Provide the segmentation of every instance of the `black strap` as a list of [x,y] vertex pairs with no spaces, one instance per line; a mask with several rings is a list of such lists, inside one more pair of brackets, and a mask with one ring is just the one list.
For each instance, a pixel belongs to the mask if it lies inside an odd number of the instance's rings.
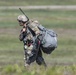
[[28,28],[34,37],[35,36],[36,36],[35,32],[28,26]]

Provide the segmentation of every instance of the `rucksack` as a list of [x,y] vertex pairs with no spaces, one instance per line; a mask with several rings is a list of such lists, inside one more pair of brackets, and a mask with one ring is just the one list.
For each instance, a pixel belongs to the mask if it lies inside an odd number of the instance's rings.
[[41,42],[42,46],[47,48],[48,47],[55,47],[56,49],[57,45],[57,35],[53,30],[47,29],[41,25],[38,26],[38,27],[41,32],[42,36],[43,37]]

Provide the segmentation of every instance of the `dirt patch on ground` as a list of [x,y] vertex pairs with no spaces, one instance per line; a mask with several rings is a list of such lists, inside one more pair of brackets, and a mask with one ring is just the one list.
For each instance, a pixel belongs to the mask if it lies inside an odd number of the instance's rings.
[[55,30],[59,36],[65,36],[63,37],[67,36],[69,39],[70,35],[72,37],[76,37],[76,29],[66,29],[58,28],[60,29],[55,29]]
[[19,28],[0,28],[0,34],[17,34],[21,31],[20,30]]

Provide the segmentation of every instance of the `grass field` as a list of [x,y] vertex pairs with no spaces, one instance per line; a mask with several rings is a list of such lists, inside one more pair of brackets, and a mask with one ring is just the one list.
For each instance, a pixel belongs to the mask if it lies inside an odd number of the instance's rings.
[[76,5],[76,0],[37,0],[39,1],[35,0],[30,1],[32,0],[0,0],[0,6],[19,6],[24,5],[22,6],[33,5]]
[[43,56],[48,66],[48,68],[46,70],[42,67],[44,66],[39,66],[35,63],[34,63],[31,65],[29,71],[28,69],[28,72],[26,68],[24,68],[23,51],[23,43],[19,41],[19,39],[18,38],[21,27],[19,27],[17,20],[17,16],[21,14],[22,13],[18,10],[13,10],[15,9],[8,10],[9,9],[5,10],[0,10],[0,75],[76,75],[76,45],[75,47],[76,43],[76,11],[72,11],[62,10],[64,11],[58,10],[59,11],[55,10],[24,10],[24,11],[28,16],[28,17],[32,19],[33,18],[38,20],[41,24],[47,28],[52,29],[58,34],[58,47],[52,54],[48,55],[47,54],[43,54]]

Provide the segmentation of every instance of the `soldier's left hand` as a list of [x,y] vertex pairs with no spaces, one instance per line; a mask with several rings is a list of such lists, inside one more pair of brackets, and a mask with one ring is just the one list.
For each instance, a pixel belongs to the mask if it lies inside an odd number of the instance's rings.
[[27,30],[24,28],[23,27],[22,32],[25,32]]

